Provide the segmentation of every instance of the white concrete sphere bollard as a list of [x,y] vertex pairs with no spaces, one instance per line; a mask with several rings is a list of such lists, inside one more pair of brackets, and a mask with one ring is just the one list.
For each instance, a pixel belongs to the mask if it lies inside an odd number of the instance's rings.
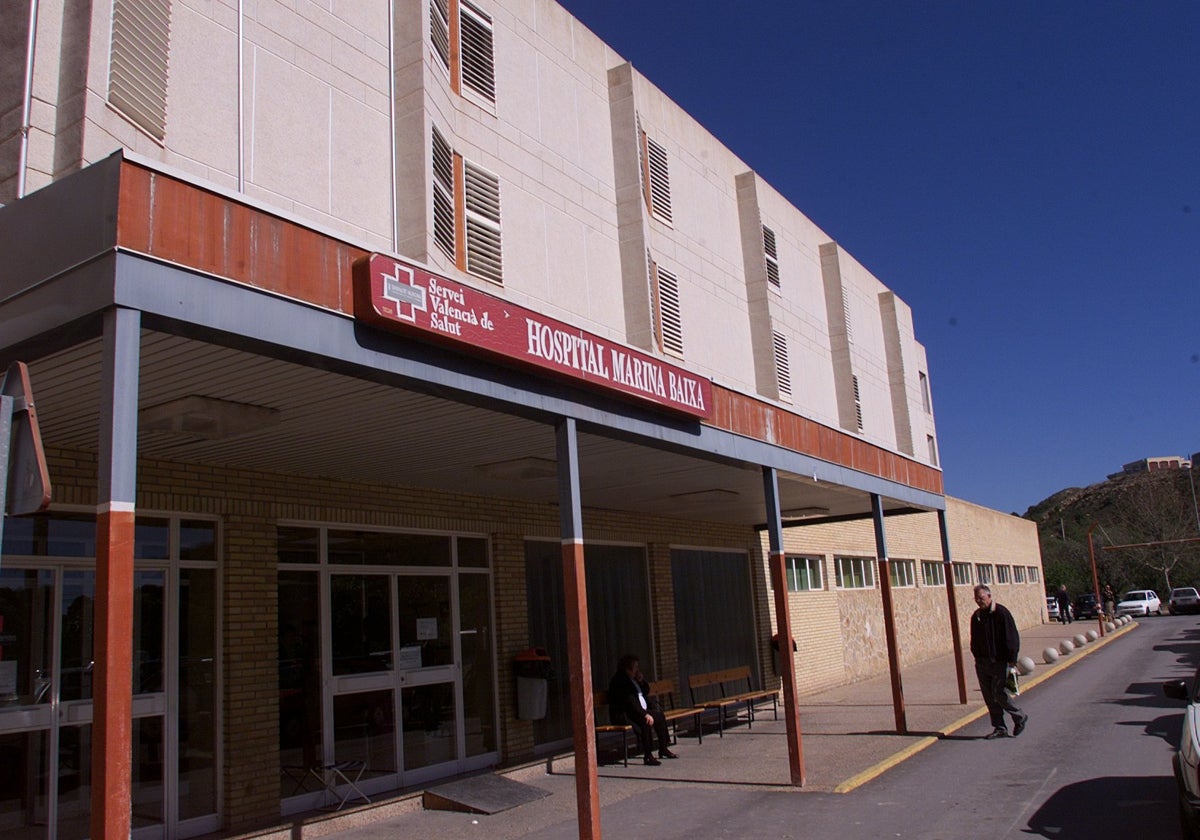
[[1111,632],[1115,630],[1117,625],[1112,621],[1107,621],[1104,625],[1106,631]]
[[1083,634],[1076,634],[1072,640],[1076,647],[1080,648],[1086,645],[1089,639]]
[[1075,648],[1074,644],[1069,640],[1062,640],[1059,645],[1059,651],[1065,655],[1070,654]]
[[1027,676],[1033,672],[1035,668],[1035,663],[1031,657],[1021,657],[1017,663],[1019,673],[1023,676]]
[[1092,630],[1088,630],[1085,634],[1088,640],[1092,642],[1096,641],[1099,637],[1098,631]]
[[1043,660],[1047,664],[1053,664],[1059,658],[1059,654],[1058,650],[1052,647],[1048,647],[1042,651]]

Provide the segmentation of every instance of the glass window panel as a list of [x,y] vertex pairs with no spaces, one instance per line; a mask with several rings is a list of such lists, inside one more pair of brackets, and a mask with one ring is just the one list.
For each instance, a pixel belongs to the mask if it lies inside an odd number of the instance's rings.
[[185,520],[180,522],[179,531],[179,560],[199,562],[216,562],[216,523],[209,521],[193,521]]
[[305,775],[308,768],[322,763],[322,744],[319,577],[316,572],[285,572],[278,575],[279,677],[279,746],[281,767],[299,770],[291,775],[295,785],[282,791],[285,797],[304,791],[318,789],[313,778]]
[[48,815],[47,793],[49,789],[48,769],[49,745],[48,730],[0,735],[0,822],[5,828],[7,836],[13,838],[46,837],[45,823]]
[[338,564],[408,566],[449,566],[451,562],[450,537],[443,535],[410,534],[360,531],[342,531],[330,530],[328,534],[328,558],[330,563]]
[[134,619],[133,694],[163,692],[164,632],[164,603],[165,571],[135,571],[134,582]]
[[488,568],[488,541],[483,538],[475,538],[459,537],[457,541],[458,555],[458,562],[461,567]]
[[64,576],[64,585],[62,615],[61,673],[59,692],[60,700],[67,701],[92,699],[94,610],[95,603],[95,573],[88,571],[67,571]]
[[81,557],[95,557],[96,524],[94,516],[87,514],[74,514],[54,513],[22,517],[9,517],[5,522],[3,538],[3,554],[10,556],[18,555],[37,556]]
[[360,760],[365,763],[363,779],[396,772],[393,692],[388,689],[333,697],[334,733],[334,761]]
[[383,575],[332,575],[331,583],[332,668],[335,675],[378,671],[391,669],[391,578]]
[[403,575],[398,578],[400,665],[403,670],[453,664],[452,638],[453,629],[450,619],[450,578],[446,576],[415,576]]
[[318,529],[280,526],[277,532],[277,557],[279,563],[319,563],[320,533]]
[[147,826],[160,825],[164,822],[163,759],[164,753],[163,718],[157,717],[137,718],[132,721],[132,737],[133,757],[131,778],[132,826],[134,830]]
[[92,725],[62,727],[59,733],[58,810],[57,840],[83,840],[89,836],[90,829],[91,771],[91,747]]
[[457,754],[456,731],[456,715],[452,682],[402,688],[404,766],[407,771],[455,760]]
[[459,579],[461,628],[460,635],[462,656],[463,696],[467,757],[495,751],[497,747],[494,701],[495,694],[494,671],[493,629],[491,625],[491,611],[489,577],[481,574],[461,574]]
[[215,571],[210,569],[181,569],[180,573],[179,614],[179,709],[178,730],[179,818],[186,819],[217,813],[216,734],[215,630],[216,600]]
[[0,615],[4,616],[4,625],[0,634],[0,672],[8,684],[15,684],[15,692],[0,696],[0,703],[19,705],[48,703],[53,699],[50,673],[52,665],[53,575],[49,570],[26,570],[15,568],[0,568]]
[[169,521],[164,519],[155,519],[137,518],[135,525],[134,552],[135,559],[152,559],[161,560],[169,558],[170,540],[170,528]]

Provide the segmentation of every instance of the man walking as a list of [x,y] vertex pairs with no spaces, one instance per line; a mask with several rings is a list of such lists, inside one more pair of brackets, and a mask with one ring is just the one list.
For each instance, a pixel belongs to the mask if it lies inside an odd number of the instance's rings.
[[993,730],[986,738],[991,739],[1009,737],[1004,716],[1006,711],[1013,719],[1013,736],[1019,736],[1025,729],[1029,716],[1013,703],[1013,696],[1005,689],[1009,668],[1015,668],[1019,652],[1020,638],[1011,613],[1001,604],[994,602],[990,588],[985,585],[976,585],[974,589],[974,599],[978,607],[970,621],[970,648],[975,660],[975,668],[981,691],[989,712]]

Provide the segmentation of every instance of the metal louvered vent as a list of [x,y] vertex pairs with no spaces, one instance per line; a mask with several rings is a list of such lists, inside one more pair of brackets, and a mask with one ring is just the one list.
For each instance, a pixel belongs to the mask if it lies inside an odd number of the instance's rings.
[[852,383],[855,412],[857,429],[860,433],[864,431],[863,414],[859,381],[857,375],[852,375]]
[[666,223],[672,222],[672,213],[668,161],[666,150],[652,139],[646,137],[647,166],[649,177],[649,196],[651,213]]
[[460,0],[460,28],[462,72],[462,85],[490,103],[495,103],[495,73],[493,27],[491,17],[466,0]]
[[842,287],[841,294],[843,309],[843,315],[846,340],[848,344],[852,344],[853,340],[852,325],[850,311],[850,305],[849,294],[845,287]]
[[134,123],[160,141],[164,139],[168,85],[171,0],[114,0],[108,98],[110,103]]
[[500,213],[500,191],[498,177],[472,164],[465,163],[466,244],[466,268],[471,273],[497,283],[503,283]]
[[786,337],[778,332],[773,331],[772,334],[778,395],[781,400],[790,401],[792,394],[792,384],[790,372],[790,364]]
[[762,230],[765,262],[766,266],[767,278],[770,284],[777,288],[781,286],[775,232],[764,225]]
[[663,351],[682,357],[683,353],[683,344],[680,303],[677,277],[665,269],[656,266],[658,311],[660,340]]
[[450,146],[434,126],[432,133],[433,207],[433,225],[435,242],[447,256],[454,260],[456,254],[455,231],[453,156]]
[[450,36],[448,0],[430,0],[429,6],[430,20],[430,38],[433,49],[444,69],[448,72],[450,68]]

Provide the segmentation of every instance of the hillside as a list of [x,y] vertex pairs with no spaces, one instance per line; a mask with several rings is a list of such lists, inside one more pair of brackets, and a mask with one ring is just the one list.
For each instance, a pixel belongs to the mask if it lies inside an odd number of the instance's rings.
[[1047,589],[1052,590],[1064,582],[1073,593],[1093,590],[1087,535],[1091,528],[1099,585],[1110,583],[1116,591],[1141,587],[1155,589],[1163,595],[1173,586],[1194,585],[1200,580],[1200,540],[1187,542],[1200,537],[1192,482],[1196,477],[1188,470],[1164,470],[1153,472],[1123,474],[1087,487],[1067,488],[1030,507],[1023,516],[1037,524],[1041,542]]

